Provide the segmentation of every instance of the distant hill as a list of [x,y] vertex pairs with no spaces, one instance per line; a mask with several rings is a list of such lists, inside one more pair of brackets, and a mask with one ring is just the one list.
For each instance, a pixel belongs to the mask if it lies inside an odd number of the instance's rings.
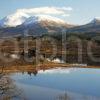
[[77,26],[73,28],[68,29],[67,32],[76,33],[91,33],[89,32],[93,33],[92,32],[96,33],[100,33],[100,19],[94,18],[92,21],[87,24],[79,26]]

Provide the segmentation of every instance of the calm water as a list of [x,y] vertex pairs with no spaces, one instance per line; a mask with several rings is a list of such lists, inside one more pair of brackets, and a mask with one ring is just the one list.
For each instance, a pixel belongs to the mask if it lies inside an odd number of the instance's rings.
[[52,69],[44,71],[39,71],[37,75],[35,73],[35,75],[31,73],[19,73],[11,74],[11,77],[14,81],[17,87],[21,89],[23,96],[24,99],[27,100],[100,100],[100,69],[93,69],[75,68],[61,68],[55,69],[57,68],[53,69]]

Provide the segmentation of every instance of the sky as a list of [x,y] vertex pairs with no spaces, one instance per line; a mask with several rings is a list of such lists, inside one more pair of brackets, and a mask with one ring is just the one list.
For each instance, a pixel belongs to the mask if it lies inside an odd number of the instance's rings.
[[[36,11],[39,11],[40,14],[40,9],[42,8],[47,9],[48,6],[48,11],[46,11],[46,12],[50,11],[49,12],[48,14],[51,15],[56,16],[63,19],[67,22],[73,24],[83,24],[87,23],[92,20],[92,19],[96,17],[100,17],[100,0],[1,0],[0,3],[0,19],[1,19],[6,16],[14,13],[18,10],[23,11],[20,9],[24,9],[26,11],[31,10],[29,9],[40,8],[39,10],[37,9]],[[60,11],[58,12],[60,13],[54,12],[56,14],[53,14],[53,9],[51,14],[50,9],[51,8],[55,8],[54,10]],[[43,10],[42,11],[41,13],[45,11]],[[43,14],[47,14],[47,13],[43,13]]]

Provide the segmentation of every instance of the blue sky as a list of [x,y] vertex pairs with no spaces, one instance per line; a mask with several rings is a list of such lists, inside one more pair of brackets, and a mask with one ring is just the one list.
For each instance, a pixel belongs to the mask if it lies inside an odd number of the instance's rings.
[[95,17],[100,17],[100,0],[1,0],[0,3],[0,10],[1,8],[0,14],[0,18],[2,18],[8,15],[13,13],[18,9],[28,8],[41,7],[52,7],[50,6],[55,7],[70,7],[74,9],[70,12],[70,16],[68,17],[61,17],[59,14],[59,18],[60,17],[69,22],[69,23],[80,24],[84,24],[90,21]]

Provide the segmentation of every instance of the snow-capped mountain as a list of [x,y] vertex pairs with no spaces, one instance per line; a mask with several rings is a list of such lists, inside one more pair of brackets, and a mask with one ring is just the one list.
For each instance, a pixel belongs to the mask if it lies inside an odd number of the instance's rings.
[[28,34],[30,35],[34,35],[36,36],[47,33],[61,33],[63,29],[66,29],[74,26],[66,23],[66,22],[59,18],[50,16],[48,15],[35,15],[29,16],[25,14],[21,14],[23,13],[19,14],[16,14],[10,15],[6,17],[1,20],[0,21],[0,35],[3,37],[8,36],[23,35],[26,29],[27,31],[28,29]]
[[1,20],[0,21],[0,26],[3,27],[15,27],[19,25],[23,25],[21,24],[27,25],[40,22],[41,21],[54,22],[60,24],[66,24],[66,22],[61,19],[57,18],[58,17],[54,17],[47,15],[37,15],[31,16],[24,14],[18,14],[20,15],[15,14],[14,15],[10,15],[6,17]]

